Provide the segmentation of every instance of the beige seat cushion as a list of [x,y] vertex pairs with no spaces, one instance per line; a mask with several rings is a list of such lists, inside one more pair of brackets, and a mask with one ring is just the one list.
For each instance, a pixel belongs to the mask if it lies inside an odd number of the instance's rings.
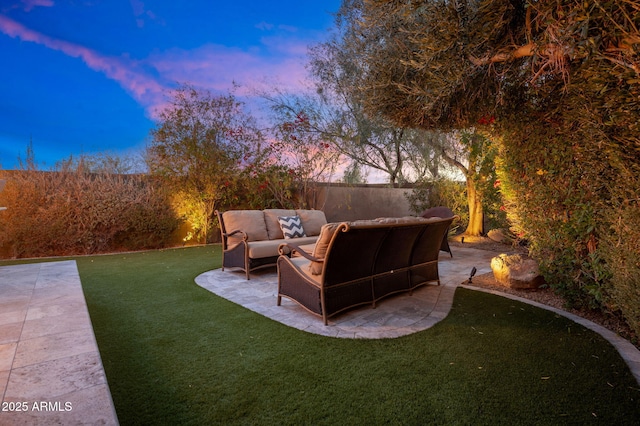
[[[227,233],[231,233],[237,230],[245,232],[248,237],[248,241],[259,241],[268,239],[268,235],[263,212],[259,210],[231,210],[223,213],[222,215],[225,227]],[[229,245],[236,244],[242,240],[242,236],[234,236],[229,239]]]
[[308,265],[310,262],[309,260],[303,257],[296,257],[290,259],[291,263],[295,266],[301,276],[303,276],[313,283],[319,287],[321,286],[321,277],[318,275],[310,274]]
[[[334,234],[340,223],[329,223],[322,226],[315,246],[313,251],[312,256],[320,259],[324,259],[330,242]],[[309,271],[314,275],[320,275],[322,272],[323,262],[319,262],[311,261],[309,264]]]
[[299,216],[301,220],[303,228],[307,236],[318,236],[320,232],[323,225],[327,224],[326,216],[323,211],[319,210],[306,210],[300,209],[295,211],[295,214]]
[[268,239],[273,240],[280,239],[284,238],[284,236],[278,220],[278,216],[296,216],[296,210],[280,209],[263,209],[264,219],[266,226],[268,237]]
[[280,244],[289,243],[295,244],[297,245],[312,244],[316,241],[318,237],[300,237],[302,238],[288,239],[256,241],[250,242],[248,246],[249,257],[253,259],[277,256],[279,255],[278,248]]

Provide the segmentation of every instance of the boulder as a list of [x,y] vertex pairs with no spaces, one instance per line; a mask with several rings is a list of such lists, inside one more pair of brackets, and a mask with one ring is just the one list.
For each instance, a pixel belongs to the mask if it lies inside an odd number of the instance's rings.
[[518,289],[535,289],[544,284],[544,279],[539,273],[538,263],[532,259],[524,257],[518,254],[513,255],[501,254],[491,259],[491,266],[495,279],[499,284],[509,288]]
[[507,231],[503,229],[492,229],[487,233],[487,237],[492,240],[496,242],[503,243],[511,243],[512,239],[509,235],[508,231]]

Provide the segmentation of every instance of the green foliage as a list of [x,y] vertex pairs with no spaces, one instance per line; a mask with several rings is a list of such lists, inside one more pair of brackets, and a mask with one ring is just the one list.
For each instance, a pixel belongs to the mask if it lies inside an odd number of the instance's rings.
[[451,134],[449,142],[441,146],[442,158],[448,162],[455,173],[463,175],[467,182],[459,182],[442,176],[432,179],[423,179],[417,183],[412,193],[407,195],[412,210],[418,214],[427,208],[440,205],[447,206],[461,217],[460,226],[468,229],[471,216],[469,191],[470,187],[479,203],[480,210],[475,212],[489,229],[509,227],[501,194],[499,190],[500,182],[497,177],[495,162],[497,153],[496,144],[479,130],[471,132],[465,131]]
[[299,199],[300,195],[296,190],[301,186],[300,182],[303,180],[299,174],[300,171],[286,165],[278,164],[272,164],[258,170],[249,165],[249,172],[242,181],[240,191],[242,195],[238,196],[237,200],[237,204],[232,207],[237,208],[263,209],[267,208],[295,208],[302,203]]
[[611,224],[610,229],[602,236],[599,248],[608,270],[611,275],[608,302],[611,306],[611,310],[623,312],[633,330],[640,330],[640,305],[638,301],[640,297],[640,214],[638,214],[638,200],[640,200],[638,174],[635,178],[636,186],[627,188],[616,195],[631,195],[635,198],[623,197],[618,209],[609,212]]
[[469,221],[469,212],[468,208],[465,183],[453,180],[448,178],[441,177],[436,179],[422,180],[415,184],[412,191],[407,193],[406,196],[411,210],[418,215],[428,208],[439,206],[445,206],[449,208],[456,214],[460,216],[460,221],[456,223],[456,228],[466,228]]
[[362,168],[358,162],[352,162],[347,168],[346,166],[344,173],[342,181],[347,184],[362,184],[366,183],[366,177],[363,173]]
[[180,215],[188,222],[199,241],[206,242],[217,236],[213,231],[215,210],[242,204],[256,192],[247,187],[247,182],[255,181],[256,176],[264,173],[263,168],[268,166],[269,151],[262,132],[258,129],[254,118],[243,110],[244,105],[232,95],[214,95],[206,91],[200,91],[188,86],[182,86],[173,93],[170,106],[161,112],[157,127],[151,131],[152,139],[147,150],[147,162],[151,174],[162,178],[175,197],[174,204]]
[[488,117],[496,117],[492,138],[500,143],[500,187],[515,233],[531,242],[531,254],[539,260],[547,282],[565,296],[568,303],[621,312],[636,332],[640,332],[640,265],[636,260],[638,233],[637,221],[640,180],[640,30],[640,0],[587,2],[572,1],[484,0],[456,2],[405,2],[349,0],[358,9],[350,21],[365,44],[366,74],[363,78],[368,108],[402,125],[444,130],[470,128]]

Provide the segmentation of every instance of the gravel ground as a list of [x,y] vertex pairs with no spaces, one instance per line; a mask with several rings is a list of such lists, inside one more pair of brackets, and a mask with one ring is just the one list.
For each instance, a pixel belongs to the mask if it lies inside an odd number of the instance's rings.
[[[495,280],[492,273],[474,276],[470,285],[511,294],[569,312],[582,317],[609,329],[629,341],[640,349],[640,337],[633,332],[619,315],[609,314],[598,311],[585,309],[581,310],[569,309],[565,307],[563,298],[554,293],[550,288],[546,288],[534,290],[517,290],[508,288],[501,285]],[[463,246],[492,251],[497,255],[501,253],[514,254],[514,253],[527,254],[527,249],[523,247],[514,247],[508,244],[498,243],[483,237],[465,237],[464,243],[459,242],[462,237],[458,236],[449,241],[454,251],[456,246]]]

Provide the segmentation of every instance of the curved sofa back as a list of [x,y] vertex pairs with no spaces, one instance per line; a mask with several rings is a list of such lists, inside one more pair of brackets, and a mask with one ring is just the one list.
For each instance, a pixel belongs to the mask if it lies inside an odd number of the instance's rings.
[[325,288],[350,282],[369,281],[373,278],[374,300],[392,292],[411,289],[427,281],[437,279],[437,262],[441,243],[454,217],[443,219],[424,219],[403,223],[365,223],[355,224],[343,223],[338,226],[328,247],[324,262],[325,266],[323,280]]

